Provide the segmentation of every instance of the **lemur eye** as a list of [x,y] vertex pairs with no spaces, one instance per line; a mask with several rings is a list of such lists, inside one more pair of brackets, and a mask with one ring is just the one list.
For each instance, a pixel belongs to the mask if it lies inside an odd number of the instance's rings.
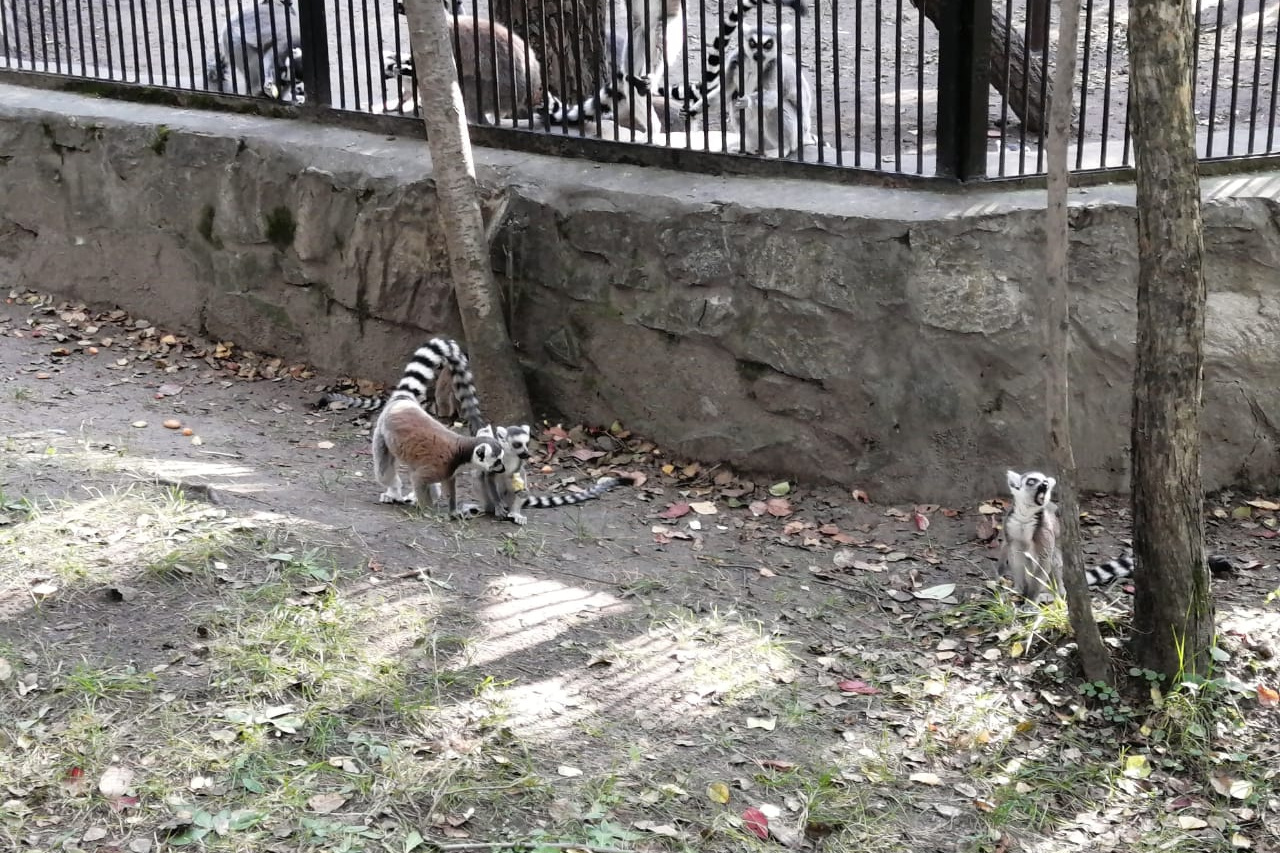
[[767,39],[764,43],[764,49],[771,49],[773,46],[773,39]]

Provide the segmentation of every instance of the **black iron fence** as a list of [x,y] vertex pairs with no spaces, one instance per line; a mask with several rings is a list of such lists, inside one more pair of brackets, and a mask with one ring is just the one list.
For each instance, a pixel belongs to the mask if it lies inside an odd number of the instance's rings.
[[[470,121],[509,127],[511,132],[585,136],[662,148],[723,152],[723,156],[789,160],[900,174],[973,178],[1025,176],[1042,172],[1058,10],[1049,0],[697,0],[458,0],[451,10],[459,75]],[[353,112],[417,116],[419,104],[406,24],[397,0],[0,0],[0,69],[194,91],[208,91]],[[1278,154],[1276,101],[1280,70],[1280,0],[1201,0],[1194,94],[1201,158],[1218,161]],[[1082,171],[1129,166],[1133,155],[1127,112],[1127,4],[1122,0],[1085,0],[1074,92],[1073,166]]]

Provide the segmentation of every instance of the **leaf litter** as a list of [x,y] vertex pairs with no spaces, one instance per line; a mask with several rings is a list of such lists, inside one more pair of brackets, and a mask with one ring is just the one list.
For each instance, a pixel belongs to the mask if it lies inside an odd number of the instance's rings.
[[[655,661],[675,667],[662,682],[680,690],[645,695],[633,719],[602,716],[604,754],[630,742],[674,781],[663,791],[624,771],[610,783],[619,793],[605,804],[578,797],[627,764],[575,749],[542,751],[517,722],[475,755],[492,754],[491,768],[511,767],[512,739],[546,761],[541,770],[572,803],[557,822],[604,846],[635,844],[640,837],[704,839],[704,849],[740,849],[713,828],[719,808],[741,832],[789,847],[808,834],[848,834],[860,823],[851,799],[833,823],[805,823],[800,791],[834,771],[830,798],[847,789],[883,793],[879,816],[900,836],[923,846],[954,837],[957,824],[978,835],[996,803],[1031,795],[1039,755],[1045,767],[1122,765],[1124,782],[1195,794],[1195,821],[1229,820],[1234,846],[1269,842],[1260,812],[1214,813],[1212,804],[1248,810],[1247,800],[1274,796],[1275,782],[1257,767],[1276,758],[1273,746],[1254,749],[1257,765],[1230,760],[1198,778],[1171,769],[1135,726],[1128,743],[1144,761],[1121,759],[1096,709],[1079,698],[1053,650],[1064,642],[967,617],[993,598],[987,580],[1003,500],[996,498],[956,510],[928,504],[874,507],[864,491],[820,490],[792,481],[758,484],[725,468],[676,458],[616,423],[607,428],[545,424],[538,436],[538,488],[573,490],[585,479],[620,469],[632,474],[632,487],[597,505],[633,513],[633,533],[614,532],[591,566],[526,557],[532,575],[580,584],[557,569],[591,573],[604,590],[635,582],[656,622],[631,624],[651,650],[637,655],[626,632],[614,633],[605,668],[591,663],[602,638],[592,635],[575,666],[594,675],[579,685],[603,702],[625,696],[610,680]],[[249,776],[236,788],[218,773],[200,774],[188,797],[228,796],[237,789],[250,808],[173,807],[171,840],[195,844],[207,835],[270,840],[277,828],[289,849],[323,849],[334,838],[360,839],[381,829],[346,816],[367,811],[368,799],[337,781],[354,773],[387,772],[386,749],[403,749],[426,764],[472,753],[401,730],[379,735],[368,718],[350,720],[350,749],[322,753],[325,781],[312,779],[290,830],[251,805],[269,786]],[[108,313],[80,318],[66,305],[89,346],[64,341],[25,375],[72,376],[75,361],[110,352],[127,364],[105,363],[97,370],[146,369],[182,379],[138,383],[161,403],[190,405],[237,382],[311,378],[265,356],[250,357],[228,341],[207,344]],[[292,744],[312,736],[312,704],[287,701],[282,691],[225,703],[207,742],[234,754],[245,730]],[[1262,653],[1275,643],[1275,628],[1240,618],[1224,636],[1232,646],[1231,667],[1253,666],[1248,701],[1272,714],[1276,665]],[[501,820],[527,814],[516,788],[497,783],[501,808],[446,809],[419,827],[443,836],[493,838]],[[1208,514],[1214,534],[1265,541],[1275,519],[1269,496],[1223,496]],[[519,683],[538,677],[564,678],[580,627],[569,628],[556,648],[528,668],[484,667],[486,675]],[[30,345],[71,329],[41,302],[41,326],[0,321],[0,332]],[[1089,507],[1095,548],[1123,532],[1124,514],[1107,504]],[[158,677],[208,678],[208,652],[181,650]],[[275,396],[268,408],[284,428],[296,424],[312,391],[300,382],[290,398]],[[1085,781],[1080,789],[1145,815],[1152,787],[1116,793]],[[1260,601],[1275,575],[1261,571],[1229,581],[1222,593]],[[257,564],[312,579],[297,561],[303,550],[262,548]],[[43,694],[37,663],[11,664],[6,683],[21,680],[31,703]],[[61,789],[85,797],[106,771],[74,769],[59,777]],[[323,418],[309,440],[337,462],[352,444],[325,432]],[[674,569],[669,558],[697,548],[715,556],[701,573]],[[774,805],[761,801],[753,772],[772,774],[783,783]],[[774,639],[786,644],[785,663],[763,664],[751,650]],[[449,724],[483,744],[488,736],[472,710]],[[990,765],[999,772],[974,774],[974,756],[998,756],[1012,744],[1019,758]],[[1126,832],[1131,822],[1097,818],[1081,837]],[[649,577],[638,576],[607,551],[625,544],[634,563],[654,567]],[[464,571],[439,594],[483,595]],[[341,599],[358,593],[348,580],[334,578],[317,593]],[[410,562],[392,548],[378,557],[388,579]],[[158,596],[164,588],[132,581],[143,593],[117,606]],[[1035,806],[1074,814],[1078,803],[1050,799]],[[733,633],[756,623],[733,612],[748,605],[763,635]],[[376,506],[357,510],[357,526],[384,517]],[[315,608],[294,594],[285,605],[295,614]],[[1237,561],[1260,568],[1276,560],[1253,548],[1259,559]],[[62,597],[61,584],[48,576],[26,582],[54,584],[50,599]],[[368,584],[370,555],[364,554],[356,577]],[[560,704],[541,724],[575,712]],[[795,698],[797,710],[779,713],[783,696]],[[725,716],[747,696],[747,714]],[[138,765],[127,756],[111,772]],[[111,392],[128,399],[127,383]],[[687,794],[706,789],[705,803]]]

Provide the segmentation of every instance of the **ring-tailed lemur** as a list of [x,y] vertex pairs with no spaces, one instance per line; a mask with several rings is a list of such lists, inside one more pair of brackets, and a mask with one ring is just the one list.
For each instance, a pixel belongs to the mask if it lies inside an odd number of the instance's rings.
[[[1052,594],[1044,582],[1052,578],[1054,589],[1062,589],[1062,557],[1056,541],[1059,528],[1056,504],[1052,503],[1051,496],[1056,480],[1038,471],[1021,474],[1007,470],[1007,479],[1012,498],[1012,505],[1005,515],[1004,536],[999,562],[1001,574],[1007,570],[1018,592],[1028,598],[1041,600]],[[1105,563],[1085,568],[1086,583],[1090,588],[1104,586],[1133,574],[1135,567],[1132,552],[1126,551],[1120,556]],[[1211,555],[1206,559],[1211,572],[1216,575],[1232,571],[1235,566],[1228,556]]]
[[[701,102],[719,86],[726,49],[735,46],[737,41],[731,38],[742,24],[747,14],[761,5],[791,8],[799,16],[806,16],[808,9],[806,0],[740,0],[724,12],[719,22],[719,32],[710,45],[705,45],[702,80],[682,86],[665,87],[660,84],[670,71],[655,71],[647,66],[641,70],[634,60],[644,54],[632,51],[632,63],[617,59],[627,55],[627,41],[611,40],[615,59],[610,81],[601,87],[597,94],[572,107],[548,98],[545,107],[549,123],[574,124],[585,118],[608,115],[622,116],[629,89],[641,97]],[[683,53],[683,41],[670,38],[674,33],[678,38],[684,28],[683,12],[679,9],[669,14],[663,5],[655,2],[654,7],[662,8],[666,22],[664,29],[665,68],[671,69]],[[685,104],[679,112],[687,118],[697,115],[700,111]],[[637,28],[632,30],[631,39],[643,38],[643,29]]]
[[817,140],[813,133],[812,111],[815,89],[802,69],[798,74],[794,55],[781,51],[782,40],[791,41],[790,25],[756,27],[753,23],[743,27],[744,50],[732,52],[724,67],[721,86],[713,87],[701,103],[685,105],[689,116],[712,111],[728,88],[731,108],[743,145],[755,153],[781,157],[793,156],[803,144],[816,147]]
[[[465,112],[470,120],[482,124],[492,124],[503,118],[523,118],[532,114],[534,105],[543,101],[542,69],[538,59],[522,38],[500,23],[470,16],[456,16],[455,44],[459,50],[456,59]],[[398,56],[384,53],[384,79],[408,78],[416,88],[416,71],[411,54]],[[401,98],[399,109],[403,109],[405,99]],[[478,58],[476,51],[477,39],[480,47]]]
[[[456,473],[465,464],[474,464],[482,471],[499,474],[503,471],[503,450],[495,439],[461,436],[429,415],[419,402],[422,384],[421,375],[420,348],[406,367],[405,373],[380,414],[373,431],[372,448],[375,478],[385,489],[379,500],[385,503],[418,503],[429,486],[433,498],[438,500],[439,487],[444,486],[450,517],[459,515],[456,498]],[[397,463],[406,465],[410,472],[412,492],[404,494]]]
[[276,100],[292,100],[298,104],[306,101],[301,76],[302,49],[297,11],[293,0],[260,0],[256,4],[227,22],[223,38],[215,40],[214,55],[206,70],[210,87],[213,91],[264,97]]
[[1017,592],[1031,600],[1052,599],[1052,589],[1062,589],[1062,556],[1057,546],[1058,524],[1056,505],[1050,501],[1056,480],[1036,471],[1020,475],[1010,469],[1006,475],[1013,503],[1004,516],[1002,547],[999,558],[999,572],[1010,576]]
[[[631,82],[641,95],[653,94],[687,102],[680,111],[686,118],[707,113],[706,109],[696,106],[704,102],[720,88],[723,82],[726,59],[738,52],[739,39],[732,38],[739,28],[743,26],[746,15],[761,5],[772,6],[765,0],[739,0],[737,6],[726,11],[719,23],[719,34],[705,50],[704,72],[701,80],[684,86],[662,87],[652,73]],[[808,10],[805,0],[777,0],[776,7],[780,14],[783,7],[792,8],[798,17],[804,17]]]

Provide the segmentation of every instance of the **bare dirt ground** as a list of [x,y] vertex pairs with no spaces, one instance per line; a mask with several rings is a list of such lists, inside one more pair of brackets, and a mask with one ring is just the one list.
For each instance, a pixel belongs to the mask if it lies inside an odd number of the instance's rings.
[[[1193,688],[1128,679],[1125,696],[1080,686],[1059,607],[1020,607],[988,582],[995,492],[970,506],[885,506],[846,491],[744,481],[726,469],[671,458],[623,429],[548,428],[531,482],[540,493],[611,467],[643,472],[648,481],[573,509],[532,511],[526,529],[488,518],[461,523],[377,503],[364,431],[351,413],[313,414],[307,407],[332,380],[234,346],[173,335],[121,312],[104,314],[17,292],[0,306],[0,839],[3,850],[163,851],[189,845],[227,851],[602,850],[991,851],[1280,849],[1280,748],[1276,741],[1280,608],[1275,535],[1277,504],[1256,495],[1220,495],[1206,505],[1213,548],[1233,555],[1240,570],[1215,581],[1222,645],[1216,677]],[[1121,502],[1098,498],[1088,503],[1088,551],[1108,556],[1127,530]],[[1128,596],[1118,588],[1094,596],[1117,647],[1126,633]]]

